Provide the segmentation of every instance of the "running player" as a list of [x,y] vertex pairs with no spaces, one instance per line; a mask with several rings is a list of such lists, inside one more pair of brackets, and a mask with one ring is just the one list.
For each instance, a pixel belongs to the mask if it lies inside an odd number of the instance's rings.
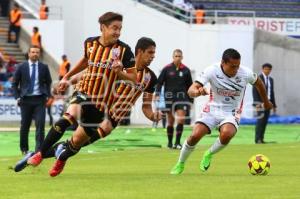
[[[84,55],[71,71],[68,72],[62,79],[59,84],[59,88],[63,93],[70,84],[69,79],[73,76],[85,70],[79,85],[76,87],[71,104],[63,115],[52,127],[49,131],[43,143],[39,152],[34,155],[41,158],[45,156],[49,148],[61,138],[67,128],[72,125],[76,125],[80,110],[79,104],[92,102],[95,107],[104,115],[104,112],[108,110],[112,103],[114,98],[113,93],[117,85],[115,80],[119,79],[135,81],[137,72],[135,67],[134,56],[129,46],[123,42],[119,40],[122,27],[122,22],[123,18],[120,14],[112,12],[108,12],[99,17],[100,29],[103,35],[96,37],[91,37],[85,40],[84,45]],[[18,167],[15,167],[15,171],[19,171]],[[31,152],[28,158],[34,154]],[[83,121],[89,123],[90,121]]]
[[188,93],[190,97],[196,97],[208,94],[204,86],[209,82],[211,86],[210,94],[210,100],[204,108],[201,114],[201,117],[196,120],[192,133],[185,142],[181,150],[178,162],[171,171],[171,174],[179,174],[183,172],[185,163],[188,157],[202,137],[210,133],[214,127],[218,127],[219,131],[219,136],[213,145],[205,152],[200,165],[200,170],[205,171],[209,168],[213,156],[227,145],[236,133],[239,125],[239,121],[242,110],[243,102],[246,86],[249,83],[256,87],[264,103],[264,108],[268,109],[272,108],[272,104],[268,99],[265,88],[261,80],[257,78],[257,74],[254,73],[247,68],[239,65],[241,57],[238,51],[234,49],[226,49],[223,54],[221,64],[215,64],[207,68],[196,80],[189,89]]

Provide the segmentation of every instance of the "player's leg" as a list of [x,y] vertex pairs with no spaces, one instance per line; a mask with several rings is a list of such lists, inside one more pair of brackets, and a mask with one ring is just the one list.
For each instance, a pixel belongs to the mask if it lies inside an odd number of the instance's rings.
[[204,154],[200,164],[200,170],[205,171],[210,167],[211,162],[213,155],[217,153],[227,146],[227,145],[234,136],[236,134],[238,126],[236,122],[234,121],[224,121],[221,125],[219,129],[220,132],[219,136],[214,143]]
[[177,123],[176,130],[176,138],[174,148],[177,149],[181,149],[181,147],[182,147],[180,143],[181,137],[183,132],[185,119],[186,111],[184,110],[182,105],[180,105],[179,109],[176,110],[176,119]]
[[170,148],[174,147],[173,146],[173,142],[174,126],[173,128],[175,119],[173,114],[171,110],[170,109],[167,113],[167,131],[168,143],[167,147]]
[[106,119],[102,122],[101,122],[98,128],[85,127],[79,126],[75,132],[70,140],[71,141],[67,141],[65,148],[61,153],[56,156],[58,156],[56,161],[52,168],[51,168],[49,172],[50,176],[54,177],[61,173],[64,167],[67,160],[71,157],[78,153],[82,146],[85,146],[101,138],[108,136],[113,129],[114,128],[110,121],[111,120]]
[[80,105],[78,104],[70,104],[66,112],[51,128],[48,133],[41,147],[41,150],[35,154],[35,155],[28,159],[28,164],[31,165],[35,166],[39,165],[51,146],[54,144],[61,138],[68,127],[74,124],[77,124],[77,117],[80,113]]
[[182,173],[184,169],[184,165],[187,159],[194,149],[196,144],[200,141],[203,136],[209,133],[210,133],[210,129],[208,126],[201,122],[197,122],[193,128],[192,134],[186,139],[182,147],[178,161],[171,171],[171,174],[178,174]]

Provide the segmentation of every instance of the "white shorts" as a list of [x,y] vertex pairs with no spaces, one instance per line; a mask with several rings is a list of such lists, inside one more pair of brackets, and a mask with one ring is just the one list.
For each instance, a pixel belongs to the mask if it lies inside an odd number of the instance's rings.
[[235,116],[231,113],[225,113],[221,115],[219,114],[217,115],[210,112],[202,112],[200,117],[196,119],[195,123],[202,123],[206,125],[209,129],[211,131],[215,128],[220,128],[223,124],[228,123],[230,123],[234,125],[237,130],[239,126],[239,118]]

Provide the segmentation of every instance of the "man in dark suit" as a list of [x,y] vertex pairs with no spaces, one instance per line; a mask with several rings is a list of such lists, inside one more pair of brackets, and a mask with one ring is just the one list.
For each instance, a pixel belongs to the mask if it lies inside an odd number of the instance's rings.
[[18,65],[14,77],[12,86],[13,88],[15,99],[17,99],[17,103],[20,107],[21,111],[20,143],[20,149],[23,154],[27,153],[29,149],[28,142],[29,129],[33,118],[35,120],[36,132],[36,145],[35,150],[37,151],[40,147],[44,139],[45,117],[45,104],[47,99],[50,94],[50,90],[52,79],[47,65],[39,62],[40,48],[36,46],[31,46],[28,52],[28,61],[25,62]]
[[[255,87],[253,87],[253,91],[254,107],[255,105],[257,116],[256,114],[257,120],[255,131],[255,143],[257,144],[261,144],[265,143],[264,138],[265,131],[269,116],[270,116],[270,110],[265,110],[263,106],[262,101]],[[266,63],[262,65],[262,72],[259,76],[263,82],[265,86],[269,100],[272,102],[273,106],[273,112],[276,113],[276,105],[274,91],[274,81],[272,77],[270,77],[270,74],[272,70],[272,65],[268,63]]]

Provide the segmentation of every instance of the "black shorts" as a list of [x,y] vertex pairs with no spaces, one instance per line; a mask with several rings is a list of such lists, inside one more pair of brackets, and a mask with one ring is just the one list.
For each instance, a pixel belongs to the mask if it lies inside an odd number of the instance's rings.
[[99,133],[97,131],[98,126],[99,128],[99,123],[103,122],[106,117],[111,123],[113,128],[114,128],[119,124],[108,115],[101,111],[88,99],[84,101],[82,101],[80,102],[81,108],[81,113],[80,124],[83,128],[88,136],[92,137],[95,133]]
[[178,101],[174,99],[166,99],[166,107],[165,111],[170,112],[170,111],[175,112],[178,110],[183,110],[187,111],[190,107],[190,104],[192,104],[188,101]]

